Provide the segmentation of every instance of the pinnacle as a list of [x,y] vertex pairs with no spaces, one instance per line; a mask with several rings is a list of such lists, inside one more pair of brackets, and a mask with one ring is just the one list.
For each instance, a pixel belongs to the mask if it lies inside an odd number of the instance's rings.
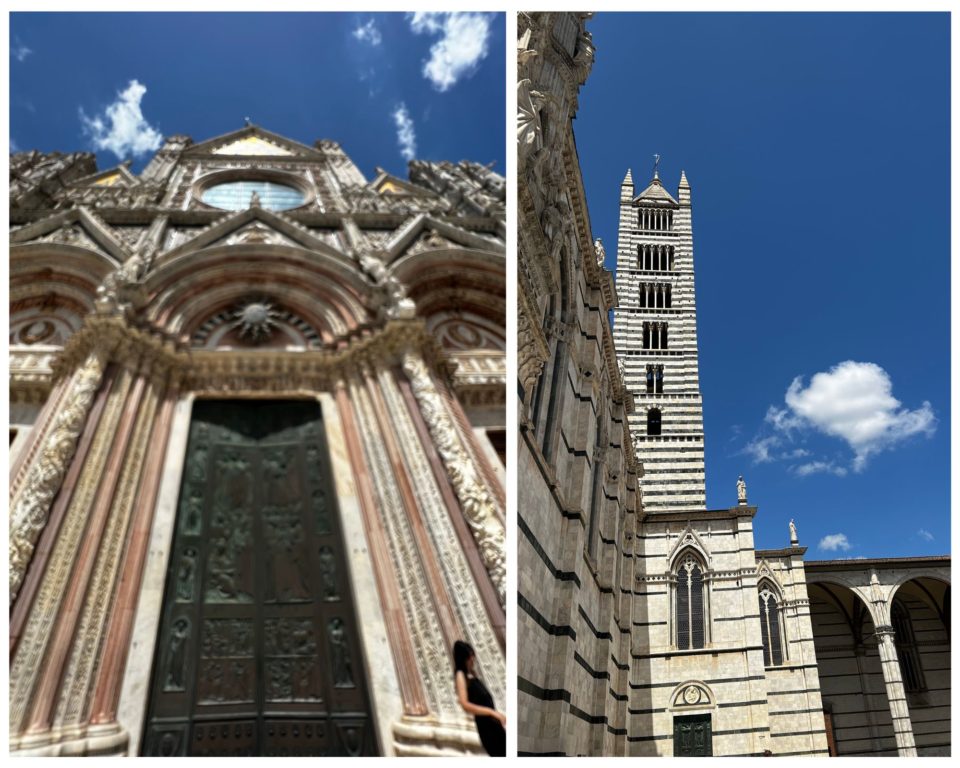
[[630,170],[629,167],[623,180],[622,185],[632,185],[633,183],[631,168]]
[[689,184],[685,175],[685,171],[681,170],[681,176],[679,184],[680,187],[688,187],[689,189]]

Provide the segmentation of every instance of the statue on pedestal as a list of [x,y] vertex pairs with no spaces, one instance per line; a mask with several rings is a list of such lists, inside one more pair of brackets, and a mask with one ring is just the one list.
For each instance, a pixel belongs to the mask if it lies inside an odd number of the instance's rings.
[[738,503],[741,505],[746,505],[747,503],[746,485],[742,475],[739,475],[737,483],[737,489]]

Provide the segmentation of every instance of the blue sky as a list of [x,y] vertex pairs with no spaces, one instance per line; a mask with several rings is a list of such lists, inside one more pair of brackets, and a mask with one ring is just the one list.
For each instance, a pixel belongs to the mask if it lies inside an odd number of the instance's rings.
[[787,546],[789,518],[795,519],[808,559],[921,555],[949,553],[950,299],[949,15],[943,14],[599,14],[587,24],[596,45],[596,64],[583,90],[575,128],[594,236],[603,238],[611,265],[615,257],[619,184],[630,166],[639,192],[651,177],[654,152],[662,154],[660,176],[674,194],[683,168],[692,188],[701,385],[704,398],[708,508],[735,505],[737,474],[744,474],[751,503],[760,506],[754,528],[759,549]]
[[505,67],[503,14],[237,13],[66,14],[11,14],[11,139],[15,149],[97,150],[99,167],[106,168],[133,156],[135,171],[143,167],[160,135],[188,134],[197,142],[243,127],[245,116],[265,128],[310,145],[318,138],[338,140],[369,179],[377,165],[406,178],[406,159],[495,162],[495,170],[504,174]]

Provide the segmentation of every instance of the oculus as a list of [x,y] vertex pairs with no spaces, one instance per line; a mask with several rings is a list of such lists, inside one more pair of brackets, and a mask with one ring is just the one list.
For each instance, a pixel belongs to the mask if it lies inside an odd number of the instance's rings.
[[303,205],[305,201],[305,194],[295,187],[270,181],[258,180],[236,180],[213,185],[202,191],[201,198],[204,203],[220,209],[233,211],[244,210],[251,206],[254,200],[263,208],[276,211],[288,210]]

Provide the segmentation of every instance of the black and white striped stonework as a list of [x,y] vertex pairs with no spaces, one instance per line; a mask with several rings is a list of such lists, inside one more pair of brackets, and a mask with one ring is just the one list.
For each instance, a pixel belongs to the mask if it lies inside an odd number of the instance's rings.
[[[616,347],[624,366],[626,384],[635,398],[636,409],[630,423],[636,449],[645,469],[642,484],[645,513],[705,509],[705,488],[702,401],[699,384],[690,188],[682,173],[676,200],[665,190],[656,174],[645,190],[635,197],[632,176],[629,170],[621,186],[617,268],[617,291],[620,301],[615,313],[614,335]],[[662,384],[655,379],[662,370]]]

